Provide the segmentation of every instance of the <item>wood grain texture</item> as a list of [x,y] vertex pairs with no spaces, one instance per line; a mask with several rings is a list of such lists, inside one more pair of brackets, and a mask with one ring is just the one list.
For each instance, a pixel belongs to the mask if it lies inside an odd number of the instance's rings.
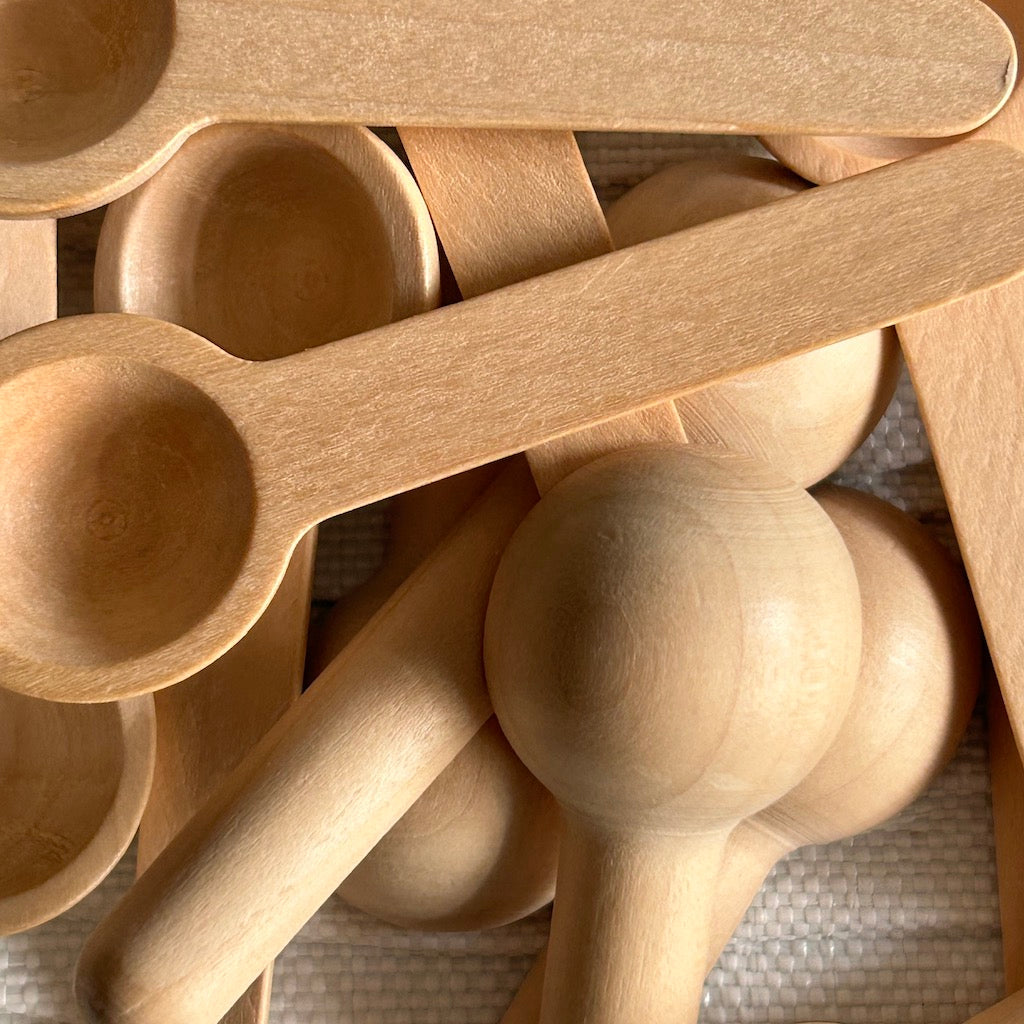
[[[594,258],[613,250],[607,224],[572,132],[510,132],[474,130],[414,129],[400,132],[456,279],[465,299]],[[537,487],[543,493],[569,473],[605,453],[654,441],[686,441],[673,404],[663,403],[551,441],[526,452]]]
[[86,1020],[144,1024],[216,1022],[266,963],[275,956],[349,873],[452,760],[491,715],[480,656],[486,598],[502,547],[536,497],[523,461],[516,459],[485,493],[458,527],[310,688],[140,879],[89,939],[78,965],[76,989]]
[[[773,804],[739,823],[728,839],[714,894],[708,941],[707,969],[711,969],[775,862],[803,845],[834,842],[873,828],[899,812],[923,791],[955,753],[974,706],[981,674],[981,637],[967,582],[949,554],[915,521],[878,498],[848,489],[826,487],[815,494],[838,529],[850,553],[859,583],[863,630],[863,654],[851,705],[831,746],[802,781]],[[534,966],[502,1024],[537,1024],[540,1008],[542,966]]]
[[[902,363],[895,331],[888,327],[752,371],[678,398],[676,405],[686,434],[693,442],[723,445],[772,463],[800,486],[809,487],[837,469],[866,438],[885,411],[895,391]],[[795,195],[807,188],[807,184],[774,161],[736,154],[719,154],[677,163],[642,181],[609,207],[608,224],[618,249]]]
[[[189,327],[235,355],[252,360],[278,358],[436,307],[439,293],[438,255],[432,225],[414,181],[392,151],[363,127],[214,126],[190,139],[166,166],[139,189],[109,207],[99,241],[95,271],[95,308],[100,311],[140,313]],[[156,705],[159,734],[158,759],[152,794],[140,828],[138,868],[140,874],[301,692],[317,534],[313,529],[300,540],[272,602],[247,635],[204,671],[160,693]],[[257,1024],[267,1019],[273,968],[271,964],[229,1014],[230,1024]]]
[[1021,867],[1024,862],[1024,767],[998,686],[993,678],[989,685],[987,707],[992,806],[1005,984],[1006,993],[1011,994],[1024,989],[1024,874]]
[[212,121],[270,121],[569,129],[737,132],[812,132],[944,135],[973,128],[1002,104],[1015,72],[1015,53],[1007,29],[977,0],[848,1],[839,7],[824,0],[728,0],[649,0],[629,8],[613,1],[499,0],[475,11],[444,0],[425,5],[408,0],[382,7],[371,0],[352,0],[343,7],[306,0],[216,0],[155,0],[142,6],[116,0],[97,12],[95,0],[75,0],[74,4],[5,5],[1,27],[0,73],[8,83],[0,94],[0,215],[40,215],[79,212],[125,193],[164,162],[189,133]]
[[[9,516],[2,553],[5,564],[23,566],[0,594],[0,671],[11,690],[81,700],[109,699],[164,686],[203,667],[238,640],[269,602],[297,538],[323,518],[712,383],[726,376],[886,324],[1010,279],[1024,267],[1024,155],[994,142],[970,142],[550,274],[425,315],[279,360],[245,364],[173,324],[124,315],[71,318],[23,332],[0,347],[0,381],[5,382],[0,431],[0,481]],[[118,460],[97,455],[139,435],[155,447],[140,464],[128,445]],[[77,569],[55,604],[51,580],[69,564]],[[20,515],[27,494],[40,495],[42,515]],[[36,441],[42,432],[52,441],[44,454]]]
[[[798,135],[769,135],[760,140],[782,162],[808,180],[819,183],[830,182],[927,151],[956,139],[896,138],[872,135],[857,137]],[[1010,97],[996,116],[970,135],[976,138],[991,138],[1024,147],[1024,96],[1015,84]],[[988,5],[1005,21],[1018,44],[1024,37],[1024,4],[1019,0],[987,0]]]
[[0,690],[0,936],[16,933],[54,919],[89,894],[116,866],[134,838],[150,790],[155,760],[156,730],[152,696],[92,707],[41,701]]
[[56,222],[51,220],[24,222],[0,220],[0,338],[55,319],[57,315],[57,285]]
[[562,481],[527,516],[501,559],[490,600],[483,646],[488,685],[499,722],[522,760],[556,796],[566,814],[540,1021],[632,1024],[657,1020],[696,1021],[711,938],[716,883],[730,833],[738,822],[783,796],[806,776],[832,743],[853,694],[861,654],[861,612],[855,570],[840,535],[815,501],[769,466],[739,455],[677,444],[608,455]]

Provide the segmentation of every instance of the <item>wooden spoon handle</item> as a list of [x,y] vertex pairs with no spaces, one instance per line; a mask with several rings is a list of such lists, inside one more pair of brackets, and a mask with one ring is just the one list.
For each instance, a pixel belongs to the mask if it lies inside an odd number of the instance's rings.
[[196,1024],[217,1020],[480,728],[492,712],[482,672],[480,653],[487,595],[502,549],[536,496],[525,467],[519,459],[501,474],[454,532],[296,703],[142,876],[89,939],[79,963],[76,990],[87,1020],[139,1024]]
[[0,221],[0,338],[57,318],[57,276],[56,223],[53,219],[28,222]]
[[540,1018],[541,1024],[649,1024],[654,1021],[688,1023],[697,1019],[705,973],[714,892],[728,831],[684,839],[603,828],[568,811],[563,831],[558,882]]
[[[33,15],[34,29],[13,20],[0,72],[15,82],[0,108],[0,215],[34,216],[77,213],[123,194],[163,163],[184,137],[210,121],[268,121],[619,130],[947,135],[973,128],[1003,103],[1016,69],[1012,41],[1003,23],[977,0],[941,0],[924,6],[916,0],[849,0],[839,5],[813,0],[724,0],[710,9],[705,0],[648,0],[629,6],[610,0],[537,0],[530,4],[499,0],[474,8],[449,2],[351,0],[336,4],[283,0],[153,0],[136,20],[68,18],[62,7]],[[76,26],[84,49],[119,57],[67,66]],[[24,47],[43,69],[20,87],[13,55]],[[48,73],[61,87],[46,90]],[[79,128],[69,147],[69,126]]]
[[[572,132],[522,132],[445,129],[405,129],[402,138],[461,291],[467,298],[608,253],[613,247],[607,224]],[[526,452],[535,481],[542,494],[574,469],[610,451],[647,442],[686,440],[674,403],[668,402],[554,440]]]
[[[969,142],[606,256],[348,340],[220,376],[208,385],[232,417],[247,423],[259,477],[302,525],[650,405],[741,371],[882,326],[1014,277],[1024,263],[1024,155],[997,142]],[[266,401],[266,388],[276,388],[281,401]],[[302,487],[293,484],[301,466]]]

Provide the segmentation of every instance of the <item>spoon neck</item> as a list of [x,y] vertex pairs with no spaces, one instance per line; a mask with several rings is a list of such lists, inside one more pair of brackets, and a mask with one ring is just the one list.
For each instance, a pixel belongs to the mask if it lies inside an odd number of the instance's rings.
[[670,1020],[685,1024],[697,1021],[706,969],[715,887],[728,837],[728,828],[700,834],[664,834],[598,823],[569,811],[566,815],[560,855],[558,882],[541,1013],[541,1024],[647,1024],[651,1021]]

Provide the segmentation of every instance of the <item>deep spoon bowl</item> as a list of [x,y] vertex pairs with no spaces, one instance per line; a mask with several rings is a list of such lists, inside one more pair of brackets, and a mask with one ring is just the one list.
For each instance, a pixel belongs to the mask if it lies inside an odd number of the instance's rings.
[[731,374],[881,326],[1012,278],[1024,270],[1024,155],[996,143],[968,143],[530,280],[460,304],[276,360],[246,363],[173,324],[122,314],[68,318],[21,333],[0,346],[0,679],[11,690],[63,700],[105,701],[159,688],[198,671],[241,637],[270,601],[293,547],[309,527],[329,516],[709,384]]

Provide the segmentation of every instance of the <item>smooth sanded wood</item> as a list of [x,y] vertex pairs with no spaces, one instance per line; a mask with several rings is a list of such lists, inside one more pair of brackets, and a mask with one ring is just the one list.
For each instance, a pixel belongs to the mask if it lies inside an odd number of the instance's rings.
[[130,0],[113,0],[98,18],[89,0],[14,7],[5,16],[0,54],[0,181],[0,215],[37,215],[78,212],[124,194],[161,164],[189,133],[213,121],[279,121],[568,129],[945,135],[973,128],[1000,106],[1013,79],[1016,57],[1006,28],[978,1],[850,0],[838,6],[823,0],[728,0],[647,0],[628,7],[612,0],[498,0],[477,9],[445,0],[430,3],[353,0],[343,5],[285,0],[152,0],[141,7]]
[[272,959],[491,716],[480,656],[486,599],[500,554],[517,524],[536,498],[525,465],[517,459],[506,468],[447,539],[284,716],[272,732],[139,880],[89,939],[79,963],[76,990],[87,1020],[143,1024],[210,1024],[218,1020],[268,960]]
[[987,709],[993,822],[998,886],[1005,987],[1006,993],[1014,993],[1024,988],[1024,855],[1024,767],[998,687],[993,678],[989,687]]
[[541,1016],[544,1023],[638,1024],[655,1020],[696,1021],[716,905],[715,888],[730,831],[742,820],[785,794],[804,778],[832,743],[854,691],[861,650],[860,602],[853,564],[839,533],[813,499],[771,467],[736,454],[677,444],[608,455],[562,481],[531,511],[505,551],[492,590],[484,641],[487,678],[496,714],[516,752],[562,804],[565,820]]
[[23,222],[0,220],[0,338],[54,319],[57,315],[57,287],[56,222],[51,220]]
[[[830,182],[880,166],[895,160],[906,158],[955,140],[945,139],[895,138],[883,136],[846,137],[805,135],[772,135],[762,138],[762,142],[776,157],[803,177],[818,183]],[[1009,99],[995,117],[973,133],[973,137],[995,139],[1024,147],[1024,95],[1015,85]],[[1024,39],[1024,2],[1020,0],[987,0],[989,6],[1006,21],[1016,40]]]
[[92,891],[117,865],[133,839],[149,795],[157,740],[152,696],[97,706],[84,706],[42,701],[0,690],[0,937],[31,928],[57,917]]
[[[239,639],[269,601],[299,536],[321,519],[711,383],[725,376],[877,327],[1014,277],[1024,265],[1024,155],[996,143],[972,142],[556,272],[407,321],[278,360],[244,364],[174,325],[125,315],[71,318],[21,333],[0,347],[0,480],[6,518],[0,562],[10,574],[0,597],[0,673],[13,690],[84,700],[109,699],[166,685],[203,667]],[[141,436],[150,448],[141,462],[124,440]],[[54,601],[54,576],[66,580],[59,602]]]
[[[427,212],[410,174],[388,147],[363,127],[216,126],[190,139],[167,165],[140,188],[108,208],[99,242],[94,281],[96,310],[142,313],[195,329],[227,351],[248,359],[280,358],[318,343],[351,335],[437,306],[439,274],[435,237]],[[314,529],[300,540],[272,602],[247,635],[203,672],[157,694],[158,758],[152,794],[140,827],[138,869],[141,873],[301,692],[316,542]],[[233,1024],[258,1024],[267,1020],[273,969],[271,965],[225,1018]]]
[[[607,224],[572,132],[514,132],[443,129],[402,131],[402,138],[462,294],[468,298],[600,256],[613,250]],[[572,470],[607,452],[648,442],[686,440],[675,408],[670,401],[563,437],[526,451],[535,482],[542,494]]]
[[[772,463],[795,482],[807,488],[836,470],[861,444],[884,413],[894,393],[903,361],[894,329],[888,327],[766,366],[680,397],[675,403],[690,441],[722,445]],[[773,160],[732,153],[720,153],[686,160],[668,167],[641,182],[609,207],[608,224],[618,249],[795,195],[809,188],[808,184]]]
[[[803,781],[772,805],[740,823],[729,838],[715,892],[707,965],[710,970],[775,862],[802,845],[834,842],[875,827],[903,809],[930,783],[955,752],[974,706],[981,674],[981,639],[966,579],[949,554],[915,521],[878,498],[849,489],[826,487],[815,494],[841,533],[858,575],[863,620],[863,655],[851,706],[832,745]],[[539,1018],[543,965],[541,957],[525,980],[501,1024],[535,1024]]]

